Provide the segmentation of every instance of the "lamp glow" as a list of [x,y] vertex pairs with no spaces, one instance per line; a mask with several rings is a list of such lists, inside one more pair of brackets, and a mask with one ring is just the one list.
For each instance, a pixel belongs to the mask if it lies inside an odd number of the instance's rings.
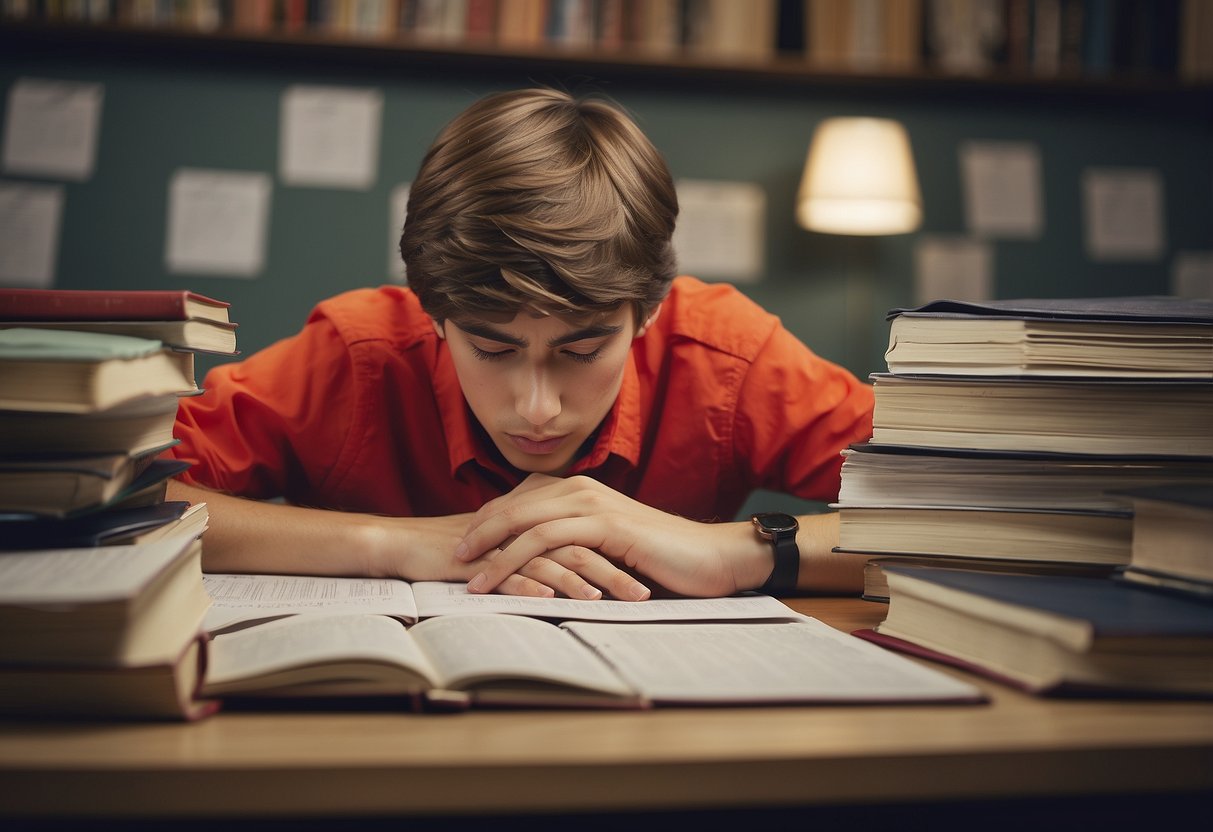
[[848,117],[826,119],[816,129],[807,156],[798,196],[796,213],[799,224],[808,230],[835,234],[876,235],[907,233],[918,228],[922,217],[921,196],[907,132],[900,123],[889,119]]

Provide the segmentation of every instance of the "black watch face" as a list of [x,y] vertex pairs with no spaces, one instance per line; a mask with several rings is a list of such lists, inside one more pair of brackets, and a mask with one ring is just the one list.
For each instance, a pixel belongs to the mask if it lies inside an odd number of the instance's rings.
[[761,513],[754,515],[754,519],[765,529],[775,534],[790,532],[794,531],[798,529],[798,522],[795,517],[785,513]]

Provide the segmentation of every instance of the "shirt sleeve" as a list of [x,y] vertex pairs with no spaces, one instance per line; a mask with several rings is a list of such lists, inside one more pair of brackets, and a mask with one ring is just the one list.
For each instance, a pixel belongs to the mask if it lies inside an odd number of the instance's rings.
[[203,395],[181,400],[174,432],[179,442],[170,455],[194,463],[181,477],[182,481],[236,495],[261,499],[316,492],[331,471],[350,435],[357,401],[352,359],[333,323],[324,316],[314,315],[301,332],[260,351],[244,361],[217,366],[206,375]]
[[850,371],[818,356],[781,326],[777,326],[752,363],[740,391],[735,429],[735,445],[741,471],[753,478],[751,486],[827,503],[837,499],[840,485],[841,451],[851,444],[868,440],[871,436],[874,399],[871,386],[860,381]]

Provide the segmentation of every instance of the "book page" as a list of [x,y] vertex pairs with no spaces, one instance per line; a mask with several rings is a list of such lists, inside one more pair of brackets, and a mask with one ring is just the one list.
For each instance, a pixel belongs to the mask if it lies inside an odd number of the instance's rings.
[[862,641],[814,619],[805,618],[798,622],[694,624],[618,624],[575,622],[560,625],[600,653],[631,685],[655,702],[881,702],[974,700],[981,695],[973,686]]
[[5,553],[0,559],[0,604],[43,607],[62,606],[69,609],[79,604],[96,603],[135,597],[156,575],[161,573],[193,545],[193,537],[175,536],[154,543],[116,546],[101,546],[88,549],[51,549]]
[[[219,636],[210,640],[205,690],[206,695],[276,689],[277,693],[294,684],[313,693],[328,685],[331,689],[380,682],[381,691],[414,692],[429,686],[428,681],[423,684],[416,678],[433,679],[433,670],[400,621],[386,616],[353,614],[328,616],[293,616]],[[383,665],[405,668],[406,674],[384,674]]]
[[498,595],[474,595],[467,593],[464,583],[416,582],[412,587],[419,617],[423,618],[460,613],[507,613],[561,620],[658,621],[786,619],[796,618],[798,614],[777,599],[766,595],[752,594],[723,598],[695,598],[655,599],[638,602],[605,599],[589,600]]
[[409,583],[394,579],[387,579],[215,573],[203,575],[204,586],[214,603],[204,622],[205,629],[212,633],[238,625],[304,613],[342,614],[354,612],[392,616],[411,623],[417,619],[417,610]]
[[488,680],[539,680],[578,686],[628,697],[634,692],[598,656],[557,626],[537,619],[510,615],[448,615],[423,621],[409,630],[422,647],[445,687],[460,689]]

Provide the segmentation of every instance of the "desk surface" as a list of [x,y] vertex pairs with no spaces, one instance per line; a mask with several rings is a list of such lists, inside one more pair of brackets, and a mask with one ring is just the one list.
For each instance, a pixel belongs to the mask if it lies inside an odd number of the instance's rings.
[[[224,713],[197,724],[0,723],[0,816],[78,814],[94,817],[144,815],[274,816],[641,811],[1106,794],[1213,791],[1213,703],[1121,701],[1054,701],[1027,696],[991,682],[976,680],[991,696],[991,704],[956,706],[843,706],[677,709],[636,712],[541,711],[440,714],[352,713]],[[796,599],[790,605],[846,631],[872,625],[883,617],[885,606],[853,599]]]

